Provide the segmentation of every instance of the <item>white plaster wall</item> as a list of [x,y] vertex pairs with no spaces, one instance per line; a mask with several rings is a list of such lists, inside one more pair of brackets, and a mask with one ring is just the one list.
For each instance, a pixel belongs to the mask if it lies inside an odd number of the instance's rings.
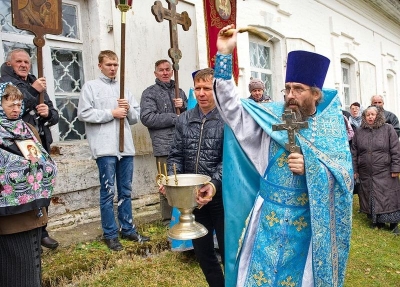
[[[151,11],[151,6],[155,4],[153,0],[133,1],[132,9],[126,12],[125,85],[134,95],[137,101],[140,102],[142,91],[155,82],[154,69],[154,63],[160,59],[170,59],[167,52],[170,47],[169,28],[169,21],[157,22]],[[99,73],[97,66],[97,56],[100,50],[109,49],[114,50],[121,59],[121,12],[114,5],[114,1],[93,0],[88,3],[91,12],[89,16],[90,34],[88,44],[91,64],[85,63],[89,68],[87,80],[97,77]],[[178,25],[179,48],[182,52],[182,58],[179,63],[179,87],[187,93],[192,85],[191,73],[198,68],[196,15],[194,1],[179,1],[177,8],[178,13],[186,11],[193,22],[188,31],[184,31],[181,25]],[[135,145],[137,153],[135,160],[134,193],[140,195],[156,192],[155,182],[156,166],[152,151],[151,141],[146,127],[139,123],[132,128]],[[162,1],[163,7],[168,8],[167,1]],[[107,28],[108,24],[113,26],[111,32]]]
[[[360,0],[248,0],[244,1],[240,0],[237,3],[237,27],[242,27],[250,25],[258,27],[262,31],[273,36],[275,57],[274,58],[274,82],[274,92],[278,94],[284,82],[286,56],[290,47],[287,46],[289,39],[301,38],[310,45],[314,47],[314,51],[324,55],[331,59],[331,65],[325,83],[325,87],[334,88],[341,88],[341,55],[346,54],[358,61],[366,61],[376,66],[376,79],[369,79],[376,82],[377,93],[386,95],[386,109],[390,110],[400,116],[400,108],[398,104],[398,99],[400,95],[400,23],[395,23],[375,10],[371,6]],[[246,98],[249,71],[248,44],[248,34],[240,34],[238,38],[238,50],[240,74],[238,89],[242,96]],[[199,64],[203,69],[207,64],[207,55],[206,50],[204,20],[202,2],[196,8],[198,23],[199,53]],[[396,95],[389,95],[384,92],[388,89],[386,77],[388,68],[393,70],[396,75]],[[360,94],[360,85],[364,84],[357,82],[352,100],[359,100],[365,105],[369,105],[369,98],[375,92]],[[355,76],[357,76],[358,68],[356,64]]]

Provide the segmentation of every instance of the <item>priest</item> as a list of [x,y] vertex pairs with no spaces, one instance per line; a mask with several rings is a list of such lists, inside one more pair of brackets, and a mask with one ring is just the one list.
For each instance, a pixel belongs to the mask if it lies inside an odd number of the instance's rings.
[[[350,244],[352,204],[353,173],[350,153],[339,100],[335,90],[322,89],[330,62],[328,58],[316,53],[304,51],[293,51],[288,54],[285,84],[283,91],[285,101],[259,104],[247,99],[239,100],[232,77],[232,52],[236,45],[236,30],[232,24],[221,29],[218,37],[214,81],[214,92],[218,109],[229,127],[225,132],[223,178],[226,238],[225,268],[226,286],[300,286],[304,287],[343,286]],[[289,129],[277,129],[272,126],[285,126],[281,116],[289,111],[294,113],[295,121],[309,123],[294,132],[294,139],[288,137]],[[231,35],[224,34],[228,29],[235,29]]]

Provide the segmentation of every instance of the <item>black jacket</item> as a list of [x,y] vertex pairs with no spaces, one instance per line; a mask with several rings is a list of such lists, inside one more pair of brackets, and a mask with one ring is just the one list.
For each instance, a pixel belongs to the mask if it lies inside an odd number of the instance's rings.
[[[176,113],[173,100],[175,97],[175,83],[172,79],[169,83],[162,82],[156,78],[156,83],[143,91],[140,104],[140,119],[143,125],[147,127],[152,141],[153,151],[154,156],[167,156],[172,142],[174,133],[176,120],[178,117]],[[180,88],[180,96],[183,100],[184,104],[180,111],[185,112],[187,105],[187,98],[184,92]]]
[[398,137],[400,137],[400,130],[399,121],[397,117],[394,113],[390,112],[391,111],[384,110],[384,116],[386,121],[385,122],[393,126],[396,132]]
[[177,120],[173,142],[167,161],[169,174],[173,174],[173,164],[176,164],[176,170],[177,174],[186,173],[203,174],[211,177],[211,182],[216,186],[216,197],[222,197],[222,164],[223,136],[224,122],[216,108],[211,112],[202,121],[200,118],[199,108],[197,104],[196,107],[181,114]]
[[49,114],[47,118],[42,118],[37,114],[36,107],[39,103],[39,92],[30,85],[35,82],[37,78],[33,75],[29,74],[26,81],[21,79],[14,71],[12,67],[8,66],[4,63],[1,67],[1,75],[0,82],[12,82],[16,86],[17,86],[24,96],[24,111],[22,117],[24,121],[34,126],[39,132],[43,147],[49,152],[50,148],[50,145],[53,141],[50,129],[49,127],[58,123],[59,119],[59,113],[54,107],[52,102],[46,92],[44,92],[44,102],[49,108]]

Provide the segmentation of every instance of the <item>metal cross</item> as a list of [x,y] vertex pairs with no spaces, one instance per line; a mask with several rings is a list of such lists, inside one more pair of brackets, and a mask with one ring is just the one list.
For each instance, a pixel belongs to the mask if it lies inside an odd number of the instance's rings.
[[282,115],[282,120],[286,123],[272,125],[272,131],[286,130],[288,134],[288,138],[289,142],[285,144],[285,148],[292,153],[294,152],[301,153],[300,148],[300,147],[296,145],[295,140],[295,131],[301,129],[308,128],[308,122],[296,122],[296,114],[289,109],[286,109]]
[[[170,31],[170,44],[171,48],[168,50],[168,54],[172,60],[173,64],[174,75],[175,83],[175,98],[179,98],[179,80],[178,75],[179,65],[179,61],[182,57],[182,53],[178,47],[178,37],[177,26],[178,24],[182,25],[184,31],[188,31],[191,25],[191,20],[187,12],[185,11],[180,14],[176,12],[176,6],[179,0],[166,0],[168,3],[168,8],[170,9],[163,8],[161,1],[155,1],[151,9],[152,13],[156,18],[156,22],[161,22],[165,19],[170,21],[169,25]],[[179,113],[179,109],[176,109],[178,115]]]

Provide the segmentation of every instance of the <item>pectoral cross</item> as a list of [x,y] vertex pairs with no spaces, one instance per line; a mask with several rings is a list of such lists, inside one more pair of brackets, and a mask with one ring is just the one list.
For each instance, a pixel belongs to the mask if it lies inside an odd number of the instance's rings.
[[272,131],[286,130],[288,134],[288,138],[289,142],[285,144],[285,148],[292,153],[294,152],[301,153],[300,148],[300,147],[296,145],[295,140],[295,131],[301,129],[308,128],[308,122],[296,122],[296,118],[295,113],[290,110],[291,109],[286,109],[282,115],[282,120],[285,122],[282,124],[278,124],[272,125]]
[[[161,22],[165,19],[171,22],[169,23],[170,37],[170,44],[171,48],[168,50],[168,54],[172,60],[174,73],[175,85],[175,98],[179,98],[179,80],[178,75],[179,65],[179,61],[182,57],[182,53],[178,47],[178,35],[177,26],[178,24],[182,25],[184,31],[188,31],[191,25],[191,20],[189,17],[187,12],[185,11],[180,14],[176,12],[176,6],[179,0],[167,0],[169,9],[163,8],[161,1],[155,1],[151,9],[152,13],[156,18],[156,22]],[[177,108],[175,113],[179,114],[180,110]]]

